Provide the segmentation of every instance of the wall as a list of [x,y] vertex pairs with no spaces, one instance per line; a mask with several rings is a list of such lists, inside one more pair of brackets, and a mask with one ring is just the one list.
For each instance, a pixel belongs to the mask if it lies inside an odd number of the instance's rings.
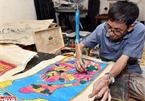
[[0,25],[1,25],[7,22],[13,22],[22,20],[35,19],[36,19],[36,15],[35,11],[34,2],[33,0],[0,0]]
[[[128,0],[137,3],[139,2],[138,7],[139,7],[141,13],[140,14],[138,20],[142,21],[141,20],[144,20],[145,21],[145,13],[144,13],[145,12],[145,0],[141,0],[141,1],[140,0]],[[108,7],[109,8],[109,3],[114,3],[116,0],[100,0],[100,14],[104,13],[104,7]],[[88,4],[87,2],[87,0],[85,1],[84,6],[87,7]],[[140,2],[139,1],[140,1]]]
[[[138,7],[139,7],[141,13],[140,14],[138,19],[139,21],[144,20],[145,22],[145,12],[144,14],[145,10],[145,0],[141,0],[140,2],[138,1],[140,0],[128,0],[136,3],[138,3],[139,2]],[[104,12],[104,7],[109,7],[109,3],[113,3],[116,1],[114,0],[99,0],[101,1],[100,8],[100,14]]]
[[[19,21],[21,20],[36,19],[36,14],[34,5],[34,1],[32,0],[0,0],[0,25],[4,24],[2,23],[11,22]],[[144,7],[145,3],[145,0],[141,0],[141,1],[138,5],[140,9],[140,12],[143,12],[141,13],[140,14],[138,20],[145,20],[145,5]],[[109,7],[109,3],[115,2],[112,0],[100,0],[101,4],[100,5],[100,14],[104,12],[103,11],[104,7]],[[83,3],[86,8],[88,7],[88,0],[87,0]],[[129,1],[137,2],[140,0],[131,0]]]

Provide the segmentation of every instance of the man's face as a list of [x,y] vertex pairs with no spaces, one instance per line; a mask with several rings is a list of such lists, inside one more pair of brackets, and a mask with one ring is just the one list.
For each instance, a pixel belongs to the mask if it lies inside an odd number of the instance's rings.
[[127,33],[129,28],[126,27],[128,26],[124,23],[113,22],[109,20],[108,21],[105,26],[106,29],[108,30],[110,38],[113,40],[118,40]]

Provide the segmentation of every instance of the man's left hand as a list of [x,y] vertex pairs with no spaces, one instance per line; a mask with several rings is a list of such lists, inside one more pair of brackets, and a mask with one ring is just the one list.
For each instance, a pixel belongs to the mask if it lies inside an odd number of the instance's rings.
[[111,96],[109,87],[110,81],[110,77],[108,75],[104,75],[104,76],[100,78],[95,82],[93,86],[93,90],[91,94],[88,96],[91,98],[95,96],[96,99],[100,99],[101,97],[101,101],[107,101],[105,100],[111,101]]

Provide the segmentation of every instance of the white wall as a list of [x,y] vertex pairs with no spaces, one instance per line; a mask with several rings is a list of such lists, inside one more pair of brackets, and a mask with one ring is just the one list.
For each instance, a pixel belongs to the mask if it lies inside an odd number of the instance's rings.
[[[1,25],[7,22],[14,22],[22,20],[36,19],[36,14],[34,5],[34,1],[32,0],[0,0],[0,25]],[[141,0],[141,1],[138,5],[140,9],[140,13],[141,12],[139,16],[138,20],[145,20],[145,0]],[[114,2],[113,0],[100,0],[100,14],[104,12],[103,11],[104,7],[109,7],[109,3]],[[87,9],[88,5],[88,1],[87,0],[84,3],[84,5]],[[131,0],[129,1],[137,2],[140,0]]]
[[33,0],[0,0],[0,25],[1,25],[8,22],[14,22],[22,20],[35,19],[36,19],[36,15],[35,11],[34,2]]
[[[140,11],[140,14],[138,19],[139,21],[144,20],[145,22],[145,0],[141,0],[140,2],[138,1],[140,0],[128,0],[133,2],[136,3],[137,3],[139,2],[138,7],[139,7]],[[109,3],[112,3],[116,1],[114,0],[99,0],[101,1],[100,4],[100,14],[103,13],[104,9],[104,7],[108,7],[109,9]]]
[[[138,6],[140,10],[140,14],[138,20],[142,21],[141,20],[144,20],[145,21],[145,0],[141,0],[141,1],[140,0],[129,0],[129,1],[132,1],[132,2],[137,3],[139,2]],[[109,3],[114,3],[116,0],[100,0],[100,14],[104,13],[104,7],[108,7],[109,8]],[[85,2],[84,5],[86,8],[88,4],[88,2]],[[87,1],[87,0],[86,0]],[[139,1],[140,1],[140,2]]]
[[138,5],[140,9],[140,14],[138,19],[140,20],[144,20],[145,22],[145,0],[141,0],[141,3],[140,1]]

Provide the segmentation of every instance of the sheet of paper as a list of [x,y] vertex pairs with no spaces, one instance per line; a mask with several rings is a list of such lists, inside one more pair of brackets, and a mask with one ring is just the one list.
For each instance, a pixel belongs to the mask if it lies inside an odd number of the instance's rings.
[[1,26],[0,27],[0,43],[10,43],[24,45],[30,45],[34,44],[33,36],[32,34],[36,31],[47,29],[52,23],[54,21],[51,19],[47,20],[30,20],[22,21],[14,23],[7,23]]
[[89,91],[90,93],[91,91],[93,86],[93,82],[94,82],[101,76],[105,73],[109,71],[113,64],[114,63],[109,63],[103,62],[99,60],[84,56],[85,60],[88,61],[89,65],[88,67],[87,74],[83,73],[78,73],[75,68],[74,63],[75,65],[75,57],[70,57],[58,56],[52,59],[43,61],[31,69],[21,74],[20,74],[13,76],[2,82],[0,82],[0,87],[4,89],[14,96],[15,96],[20,99],[27,101],[32,100],[30,101],[36,100],[43,101],[47,100],[48,101],[60,101],[60,99],[64,101],[84,101],[84,99],[87,101],[93,101],[93,98],[88,98]]
[[24,70],[27,64],[37,53],[35,52],[30,51],[26,50],[23,49],[16,45],[0,45],[0,81],[2,81],[12,76],[16,73],[20,72],[20,71]]

